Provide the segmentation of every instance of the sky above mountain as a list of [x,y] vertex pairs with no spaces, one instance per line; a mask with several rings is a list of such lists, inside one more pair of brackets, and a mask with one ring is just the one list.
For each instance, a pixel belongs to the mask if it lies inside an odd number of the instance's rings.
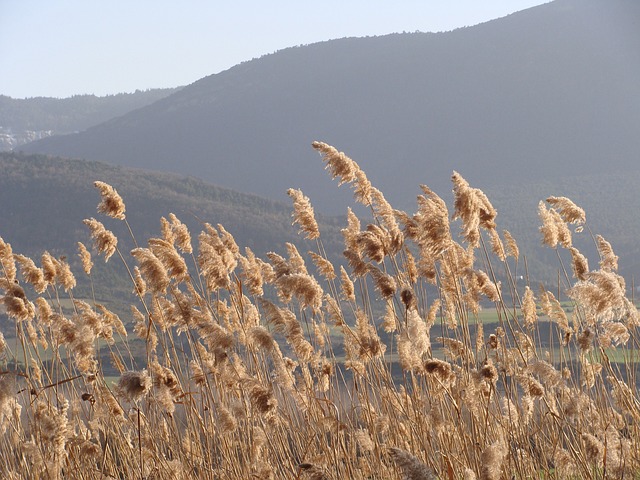
[[380,35],[406,31],[438,32],[474,25],[547,2],[542,0],[403,0],[396,2],[377,0],[327,0],[323,1],[275,0],[271,2],[244,0],[229,2],[149,0],[96,2],[81,0],[0,0],[0,94],[18,98],[41,96],[66,97],[77,94],[105,95],[150,88],[171,87],[189,84],[205,76],[225,70],[239,63],[288,47],[343,37]]

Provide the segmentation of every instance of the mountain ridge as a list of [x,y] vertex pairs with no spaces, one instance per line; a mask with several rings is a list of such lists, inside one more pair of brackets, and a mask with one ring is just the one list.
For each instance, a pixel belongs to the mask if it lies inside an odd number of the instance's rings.
[[343,213],[349,192],[335,192],[308,144],[322,139],[354,158],[392,202],[404,208],[414,200],[405,193],[417,183],[427,183],[440,193],[451,190],[447,180],[454,169],[466,172],[466,179],[481,188],[528,179],[572,176],[577,169],[587,174],[638,169],[635,157],[640,148],[640,98],[637,79],[640,75],[640,28],[634,30],[640,15],[638,4],[627,0],[559,0],[478,25],[442,33],[396,34],[380,37],[342,39],[282,50],[204,78],[151,105],[72,136],[52,137],[25,146],[25,151],[99,160],[130,166],[193,175],[219,185],[277,199],[289,187],[302,188],[322,213]]

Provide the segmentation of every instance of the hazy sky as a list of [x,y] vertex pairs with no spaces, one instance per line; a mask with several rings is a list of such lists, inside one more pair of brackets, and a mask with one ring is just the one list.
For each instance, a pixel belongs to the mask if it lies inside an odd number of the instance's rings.
[[321,1],[289,0],[173,0],[0,0],[0,93],[17,98],[40,96],[66,97],[75,94],[91,93],[101,95],[151,88],[185,85],[244,61],[288,47],[342,37],[376,35],[406,31],[444,31],[479,23],[547,2],[543,0],[328,0]]

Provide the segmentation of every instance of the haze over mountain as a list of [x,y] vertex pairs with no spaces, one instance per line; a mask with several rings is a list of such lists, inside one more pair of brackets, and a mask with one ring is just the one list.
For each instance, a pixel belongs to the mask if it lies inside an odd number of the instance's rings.
[[637,161],[640,144],[640,4],[632,0],[559,0],[486,23],[445,33],[396,34],[382,37],[343,39],[283,50],[202,79],[153,104],[74,135],[46,138],[23,147],[25,151],[99,160],[130,166],[188,174],[241,191],[282,199],[287,187],[301,187],[319,211],[343,214],[350,191],[336,193],[309,142],[317,139],[332,144],[356,160],[391,202],[402,208],[412,205],[420,183],[427,184],[440,194],[449,191],[451,170],[457,170],[473,185],[481,188],[556,178],[640,169]]

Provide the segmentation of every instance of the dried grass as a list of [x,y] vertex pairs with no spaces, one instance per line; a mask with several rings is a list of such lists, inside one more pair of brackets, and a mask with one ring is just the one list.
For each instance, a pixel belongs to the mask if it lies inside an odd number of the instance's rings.
[[[205,223],[195,255],[187,227],[174,215],[161,219],[161,235],[132,250],[130,258],[119,254],[117,237],[96,219],[85,220],[97,252],[107,260],[117,252],[132,274],[131,322],[126,322],[96,301],[72,301],[76,280],[66,260],[43,253],[40,267],[0,239],[0,292],[6,314],[15,322],[15,343],[0,336],[0,474],[2,478],[279,479],[389,479],[634,478],[640,474],[640,405],[636,369],[638,311],[630,300],[611,245],[599,235],[594,238],[600,270],[589,270],[587,258],[573,245],[568,224],[584,225],[585,212],[565,197],[550,197],[539,205],[543,243],[554,249],[567,249],[574,275],[560,291],[517,285],[511,274],[521,253],[514,238],[504,230],[504,245],[496,229],[497,213],[485,195],[454,172],[454,218],[460,218],[461,232],[454,232],[444,200],[423,185],[415,215],[393,209],[354,161],[328,144],[314,142],[332,176],[353,187],[356,200],[371,208],[372,217],[365,228],[350,209],[344,231],[345,263],[329,262],[309,200],[298,190],[291,190],[294,222],[317,246],[308,264],[293,244],[260,260],[248,247],[243,255],[229,231]],[[97,211],[126,223],[124,201],[110,185],[96,181],[102,199]],[[78,243],[84,281],[91,281],[93,262],[88,248]],[[98,347],[108,350],[111,363],[121,374],[116,382],[106,378]],[[499,314],[499,326],[483,325],[478,314],[488,304]],[[555,351],[540,332],[541,323],[550,322]],[[136,342],[144,344],[144,355],[131,353]],[[565,311],[567,299],[573,302],[570,315]]]

